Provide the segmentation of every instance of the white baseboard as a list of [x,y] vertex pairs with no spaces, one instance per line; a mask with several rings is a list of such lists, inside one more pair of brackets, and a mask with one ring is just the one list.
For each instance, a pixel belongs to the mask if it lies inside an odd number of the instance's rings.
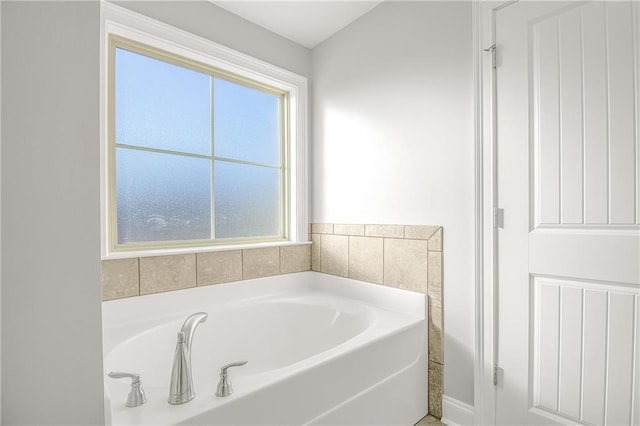
[[442,417],[441,421],[448,426],[459,426],[474,425],[474,407],[470,405],[453,398],[443,395],[442,404]]

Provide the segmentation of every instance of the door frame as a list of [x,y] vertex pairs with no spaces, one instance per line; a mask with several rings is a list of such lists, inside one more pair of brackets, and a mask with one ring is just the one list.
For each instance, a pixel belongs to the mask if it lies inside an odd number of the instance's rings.
[[[473,53],[475,156],[474,184],[475,196],[475,349],[474,359],[474,424],[487,425],[496,424],[496,395],[497,387],[493,385],[493,374],[498,344],[498,327],[497,304],[499,287],[497,274],[498,256],[497,229],[494,225],[494,207],[498,207],[496,151],[497,147],[496,131],[497,127],[496,106],[496,71],[493,67],[491,53],[483,50],[495,45],[496,12],[515,3],[520,0],[478,0],[473,2],[472,16],[473,26]],[[566,418],[558,417],[557,421],[566,422]],[[497,65],[500,66],[500,56],[498,51]],[[498,382],[501,375],[498,369]]]
[[495,95],[496,91],[496,71],[494,67],[495,39],[495,20],[496,12],[517,2],[518,0],[482,0],[472,3],[473,37],[475,159],[474,171],[475,203],[475,342],[474,371],[474,424],[488,425],[496,423],[496,387],[494,383],[494,373],[499,380],[499,371],[496,365],[498,334],[497,302],[498,290],[497,269],[498,265],[497,228],[494,224],[494,212],[498,205],[496,154],[497,150],[496,129],[497,124]]

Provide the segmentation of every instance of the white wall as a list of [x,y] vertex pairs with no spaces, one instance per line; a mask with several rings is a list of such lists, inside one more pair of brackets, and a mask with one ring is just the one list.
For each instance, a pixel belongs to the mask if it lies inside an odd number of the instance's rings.
[[[101,323],[99,184],[99,2],[2,2],[1,31],[2,126],[1,189],[1,258],[2,418],[2,424],[70,424],[92,425],[104,423]],[[224,11],[208,2],[153,2],[128,7],[308,77],[311,55],[308,50]]]
[[10,424],[98,424],[104,421],[103,404],[99,225],[98,124],[98,44],[99,7],[97,2],[4,2],[2,6],[2,187],[2,310],[2,423]]
[[473,405],[474,301],[474,209],[473,174],[474,158],[472,36],[471,2],[391,2],[384,3],[317,47],[312,52],[312,122],[313,126],[312,151],[312,222],[340,223],[438,224],[444,227],[444,311],[445,395]]

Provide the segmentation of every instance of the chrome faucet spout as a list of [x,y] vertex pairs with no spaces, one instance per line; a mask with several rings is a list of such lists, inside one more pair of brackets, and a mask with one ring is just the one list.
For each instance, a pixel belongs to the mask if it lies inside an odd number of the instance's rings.
[[171,404],[183,404],[189,401],[195,397],[192,374],[191,363],[191,349],[192,341],[195,330],[199,324],[206,321],[208,315],[203,312],[199,312],[188,317],[185,321],[178,335],[171,375],[170,388],[170,393],[168,401]]
[[197,327],[201,323],[206,322],[208,314],[204,312],[199,312],[189,316],[185,321],[182,326],[181,330],[185,335],[185,344],[188,352],[190,356],[190,353],[193,336]]

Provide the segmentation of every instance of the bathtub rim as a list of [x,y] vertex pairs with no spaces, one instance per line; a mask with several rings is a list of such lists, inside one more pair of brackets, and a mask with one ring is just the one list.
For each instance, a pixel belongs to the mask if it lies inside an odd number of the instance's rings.
[[[370,329],[330,349],[322,353],[316,354],[274,371],[286,371],[285,376],[279,380],[298,374],[308,365],[313,366],[329,362],[335,357],[341,356],[337,348],[346,347],[348,352],[392,334],[400,333],[422,321],[425,331],[424,351],[426,355],[426,325],[427,296],[424,294],[311,271],[302,272],[187,289],[178,291],[159,293],[123,299],[112,300],[103,302],[103,337],[114,328],[125,327],[128,322],[173,321],[184,318],[189,314],[199,310],[200,306],[220,306],[232,303],[252,304],[277,298],[304,295],[311,295],[315,293],[334,294],[340,297],[369,305],[392,314],[399,314],[413,319],[402,327],[375,335],[369,340]],[[112,421],[112,400],[109,385],[105,379],[105,409],[108,420]],[[149,305],[154,307],[151,318],[140,319],[139,308],[132,312],[122,312],[131,309],[136,305],[143,310],[149,309]],[[194,299],[201,301],[214,294],[218,294],[214,301],[209,300],[196,307],[191,304]],[[109,353],[116,345],[103,345],[103,359],[106,359]],[[164,309],[170,299],[177,311],[168,314]],[[253,390],[259,390],[276,382],[270,382],[256,386]],[[260,295],[255,294],[256,285],[260,290]],[[270,376],[273,371],[261,375]]]
[[[215,295],[215,300],[197,306],[216,306],[235,301],[251,302],[272,297],[278,293],[289,294],[303,293],[311,291],[332,292],[344,297],[419,318],[427,318],[426,294],[398,288],[312,271],[299,272],[203,286],[199,286],[177,290],[103,301],[102,306],[103,332],[112,327],[140,320],[140,311],[149,314],[144,320],[168,318],[169,314],[173,318],[184,318],[195,311],[190,299],[197,296],[201,301]],[[259,286],[261,295],[254,294],[255,286]],[[166,308],[171,308],[173,312],[167,314]],[[424,300],[418,300],[417,295],[421,296]],[[130,309],[130,313],[122,312]],[[136,310],[131,306],[136,304]],[[157,308],[163,306],[162,310]]]

